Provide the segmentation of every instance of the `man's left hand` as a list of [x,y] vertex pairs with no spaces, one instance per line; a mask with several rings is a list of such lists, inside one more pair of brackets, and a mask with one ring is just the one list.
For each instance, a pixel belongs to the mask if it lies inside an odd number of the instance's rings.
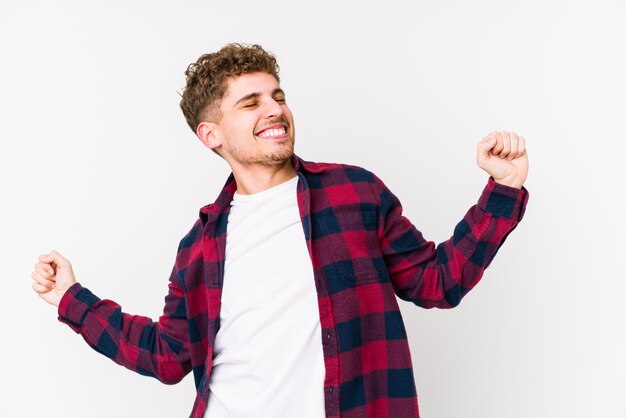
[[477,159],[478,166],[492,176],[497,183],[516,188],[521,189],[527,177],[528,169],[528,160],[525,143],[525,139],[514,132],[500,131],[494,131],[478,142]]

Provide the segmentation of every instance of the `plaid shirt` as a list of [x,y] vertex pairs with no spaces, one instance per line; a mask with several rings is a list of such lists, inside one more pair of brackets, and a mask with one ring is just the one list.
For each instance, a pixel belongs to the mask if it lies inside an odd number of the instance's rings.
[[[450,239],[438,245],[424,239],[419,231],[403,216],[400,202],[374,174],[358,167],[336,164],[306,162],[294,155],[292,160],[298,176],[297,197],[305,238],[312,262],[318,299],[325,366],[325,408],[327,417],[419,417],[417,398],[408,343],[396,296],[425,308],[452,308],[476,284],[506,238],[523,217],[529,192],[497,184],[490,178],[479,200],[456,226]],[[81,335],[92,348],[133,371],[156,378],[167,384],[175,384],[193,370],[197,394],[190,418],[202,418],[209,395],[208,382],[212,367],[213,345],[219,324],[228,214],[236,183],[231,173],[216,202],[201,208],[198,220],[180,243],[171,276],[163,314],[156,323],[146,317],[127,314],[113,301],[100,299],[78,283],[69,288],[58,306],[59,319]]]

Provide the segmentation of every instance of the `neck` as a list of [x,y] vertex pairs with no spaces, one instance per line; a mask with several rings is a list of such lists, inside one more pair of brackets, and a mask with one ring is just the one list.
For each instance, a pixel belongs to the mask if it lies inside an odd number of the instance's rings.
[[237,184],[237,193],[244,195],[258,193],[285,182],[293,178],[296,174],[290,158],[279,165],[275,166],[259,166],[261,165],[231,167]]

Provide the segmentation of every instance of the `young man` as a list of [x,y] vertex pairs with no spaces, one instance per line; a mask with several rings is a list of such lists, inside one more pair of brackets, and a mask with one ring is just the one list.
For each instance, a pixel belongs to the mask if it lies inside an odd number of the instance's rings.
[[395,295],[423,307],[453,308],[479,280],[500,246],[522,218],[529,195],[524,187],[528,166],[524,138],[508,132],[492,132],[478,144],[478,165],[491,176],[478,201],[457,225],[451,238],[435,247],[402,214],[400,202],[373,173],[351,165],[306,162],[293,154],[295,132],[294,121],[279,83],[278,66],[274,57],[257,45],[229,44],[217,53],[204,55],[189,67],[181,107],[189,125],[204,145],[225,159],[233,171],[215,202],[200,209],[199,218],[180,243],[171,276],[163,314],[158,321],[123,313],[119,304],[98,298],[75,279],[70,262],[55,251],[40,256],[33,273],[33,288],[46,302],[58,307],[59,319],[81,335],[94,349],[129,369],[173,385],[193,370],[197,394],[190,417],[415,417],[419,416],[410,353]]

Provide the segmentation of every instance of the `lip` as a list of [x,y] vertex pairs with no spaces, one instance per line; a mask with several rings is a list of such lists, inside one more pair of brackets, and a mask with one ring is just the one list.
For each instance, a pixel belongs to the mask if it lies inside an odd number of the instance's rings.
[[285,130],[285,135],[289,134],[288,133],[288,125],[285,123],[274,123],[276,124],[269,125],[260,130],[255,133],[255,136],[258,136],[265,131],[271,129],[277,129],[284,128]]

